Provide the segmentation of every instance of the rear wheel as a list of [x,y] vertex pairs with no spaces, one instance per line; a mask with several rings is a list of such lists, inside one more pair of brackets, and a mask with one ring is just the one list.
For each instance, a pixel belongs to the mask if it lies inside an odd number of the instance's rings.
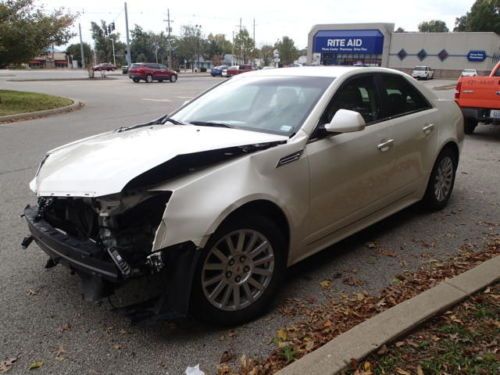
[[193,286],[192,305],[192,313],[202,320],[222,325],[233,325],[242,323],[253,319],[265,312],[271,305],[280,285],[285,273],[285,240],[280,230],[275,223],[265,217],[254,215],[237,217],[223,225],[215,232],[203,250],[198,264]]
[[153,79],[152,75],[147,75],[146,78],[146,82],[148,83],[152,83],[153,81]]
[[451,148],[445,148],[438,157],[433,168],[424,197],[422,202],[425,207],[431,210],[438,210],[443,208],[447,205],[453,189],[458,160],[457,161],[457,156]]
[[464,121],[464,130],[465,134],[473,134],[474,131],[478,124],[478,121],[475,119],[469,118],[465,118]]
[[177,76],[175,75],[171,75],[170,78],[170,82],[171,82],[173,83],[177,81]]
[[139,78],[133,78],[133,82],[137,83],[141,80]]

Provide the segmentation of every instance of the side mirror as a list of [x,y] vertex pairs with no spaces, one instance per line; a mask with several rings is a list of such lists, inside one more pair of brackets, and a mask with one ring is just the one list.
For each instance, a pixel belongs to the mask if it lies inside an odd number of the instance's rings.
[[339,109],[334,116],[330,123],[326,124],[324,128],[327,132],[336,133],[343,133],[360,131],[365,128],[366,124],[363,118],[359,112],[343,109]]

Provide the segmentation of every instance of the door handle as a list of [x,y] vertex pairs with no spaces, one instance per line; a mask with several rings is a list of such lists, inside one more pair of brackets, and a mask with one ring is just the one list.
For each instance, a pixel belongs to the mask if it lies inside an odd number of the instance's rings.
[[423,133],[426,135],[430,134],[434,129],[434,124],[430,123],[426,125],[422,128]]
[[377,148],[382,152],[388,151],[393,145],[394,143],[394,139],[386,139],[388,140],[384,140],[379,144],[378,144]]

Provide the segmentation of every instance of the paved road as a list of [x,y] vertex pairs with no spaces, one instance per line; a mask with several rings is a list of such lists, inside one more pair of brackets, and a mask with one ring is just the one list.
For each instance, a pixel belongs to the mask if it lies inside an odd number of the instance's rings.
[[[20,250],[19,242],[28,231],[19,216],[24,205],[35,201],[27,186],[41,157],[48,149],[85,136],[160,116],[220,80],[210,78],[186,77],[175,83],[134,84],[122,77],[107,81],[25,82],[10,82],[0,71],[0,88],[38,91],[78,98],[86,102],[85,108],[77,112],[41,119],[0,126],[0,361],[9,357],[20,356],[10,373],[24,373],[31,361],[44,360],[44,365],[37,373],[84,374],[182,374],[187,366],[199,364],[208,373],[213,373],[222,353],[227,350],[237,355],[265,356],[273,347],[271,340],[276,330],[290,322],[276,310],[259,320],[232,330],[214,328],[189,320],[176,323],[163,323],[150,327],[131,327],[124,318],[112,312],[108,303],[94,304],[83,302],[78,289],[78,280],[62,267],[44,270],[46,256],[34,245],[27,251]],[[438,213],[428,214],[412,207],[352,237],[291,269],[283,292],[276,303],[284,303],[287,298],[307,299],[312,303],[319,303],[329,295],[363,289],[375,292],[391,283],[395,275],[405,269],[412,270],[430,257],[438,258],[457,253],[458,248],[466,244],[480,248],[489,234],[499,234],[500,224],[499,170],[500,154],[500,127],[480,126],[474,136],[467,137],[457,177],[456,188],[449,207]],[[335,278],[331,291],[324,292],[318,283],[339,274],[353,276],[366,283],[361,287],[350,287]],[[365,245],[372,241],[385,250],[380,252]],[[59,347],[64,349],[63,360],[55,359]],[[442,97],[451,97],[453,91],[438,91]],[[112,300],[118,304],[127,289]],[[131,293],[139,290],[131,287]]]

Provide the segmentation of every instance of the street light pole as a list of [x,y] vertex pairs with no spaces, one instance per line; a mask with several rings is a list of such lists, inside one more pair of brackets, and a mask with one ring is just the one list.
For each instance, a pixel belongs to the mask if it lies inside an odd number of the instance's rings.
[[124,5],[125,13],[126,34],[127,54],[127,65],[130,66],[132,62],[131,61],[131,55],[130,44],[129,35],[128,16],[127,4],[125,1]]
[[112,36],[110,36],[111,41],[112,45],[113,61],[113,63],[116,67],[116,62],[115,49],[114,40]]
[[84,51],[82,39],[81,25],[79,22],[79,37],[80,37],[81,61],[82,69],[85,69],[85,64]]

